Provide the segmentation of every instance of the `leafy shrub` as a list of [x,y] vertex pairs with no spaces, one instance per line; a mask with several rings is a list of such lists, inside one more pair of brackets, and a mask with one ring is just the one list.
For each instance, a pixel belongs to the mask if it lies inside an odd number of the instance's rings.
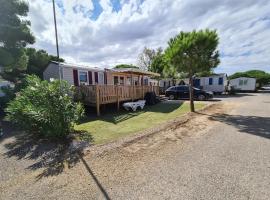
[[40,134],[46,137],[53,138],[62,138],[74,131],[73,126],[83,116],[84,112],[83,106],[79,103],[73,102],[73,92],[72,87],[69,86],[67,82],[58,80],[51,82],[41,80],[36,76],[26,76],[26,82],[27,86],[18,93],[15,99],[11,101],[6,109],[8,120],[20,126],[23,130]]

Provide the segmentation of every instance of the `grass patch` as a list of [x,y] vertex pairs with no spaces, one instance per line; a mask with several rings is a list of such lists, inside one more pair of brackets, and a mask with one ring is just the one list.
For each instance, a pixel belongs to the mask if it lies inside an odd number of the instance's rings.
[[[89,117],[83,122],[75,127],[76,130],[85,131],[89,132],[95,144],[100,144],[108,142],[124,136],[138,132],[155,126],[185,114],[189,112],[189,103],[169,102],[171,103],[160,103],[153,106],[148,106],[143,110],[135,112],[129,112],[125,111],[106,114],[98,118],[96,117]],[[201,109],[205,104],[201,102],[195,102],[195,109]]]

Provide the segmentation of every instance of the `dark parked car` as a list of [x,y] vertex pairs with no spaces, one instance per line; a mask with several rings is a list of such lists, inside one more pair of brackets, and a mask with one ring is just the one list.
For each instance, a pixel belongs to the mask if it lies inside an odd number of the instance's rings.
[[[170,97],[168,98],[172,100],[175,99],[189,99],[189,86],[187,85],[183,85],[179,86],[175,86],[168,88],[165,92],[166,97]],[[203,90],[196,88],[194,88],[194,99],[197,100],[205,100],[213,98],[213,93],[211,92],[207,92]]]

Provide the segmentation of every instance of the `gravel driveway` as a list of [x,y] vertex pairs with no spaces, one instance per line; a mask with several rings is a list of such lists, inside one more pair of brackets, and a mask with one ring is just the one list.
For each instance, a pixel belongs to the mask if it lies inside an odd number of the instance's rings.
[[[56,162],[50,157],[45,159],[43,167],[39,168],[41,153],[57,152],[54,147],[40,148],[38,144],[29,146],[32,148],[24,149],[22,143],[15,143],[21,137],[8,137],[0,142],[0,199],[143,199],[260,199],[270,199],[270,94],[248,94],[224,99],[215,106],[207,111],[191,115],[192,120],[172,130],[168,130],[106,152],[99,154],[91,152],[84,156],[79,155],[65,156],[64,162]],[[14,147],[21,153],[13,153]]]

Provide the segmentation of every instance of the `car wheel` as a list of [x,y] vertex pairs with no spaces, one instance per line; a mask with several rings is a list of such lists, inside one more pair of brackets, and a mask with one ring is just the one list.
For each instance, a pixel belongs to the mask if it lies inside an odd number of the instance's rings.
[[175,96],[173,95],[169,95],[169,100],[174,100],[175,98]]
[[206,96],[201,94],[198,96],[198,100],[202,101],[206,99]]

